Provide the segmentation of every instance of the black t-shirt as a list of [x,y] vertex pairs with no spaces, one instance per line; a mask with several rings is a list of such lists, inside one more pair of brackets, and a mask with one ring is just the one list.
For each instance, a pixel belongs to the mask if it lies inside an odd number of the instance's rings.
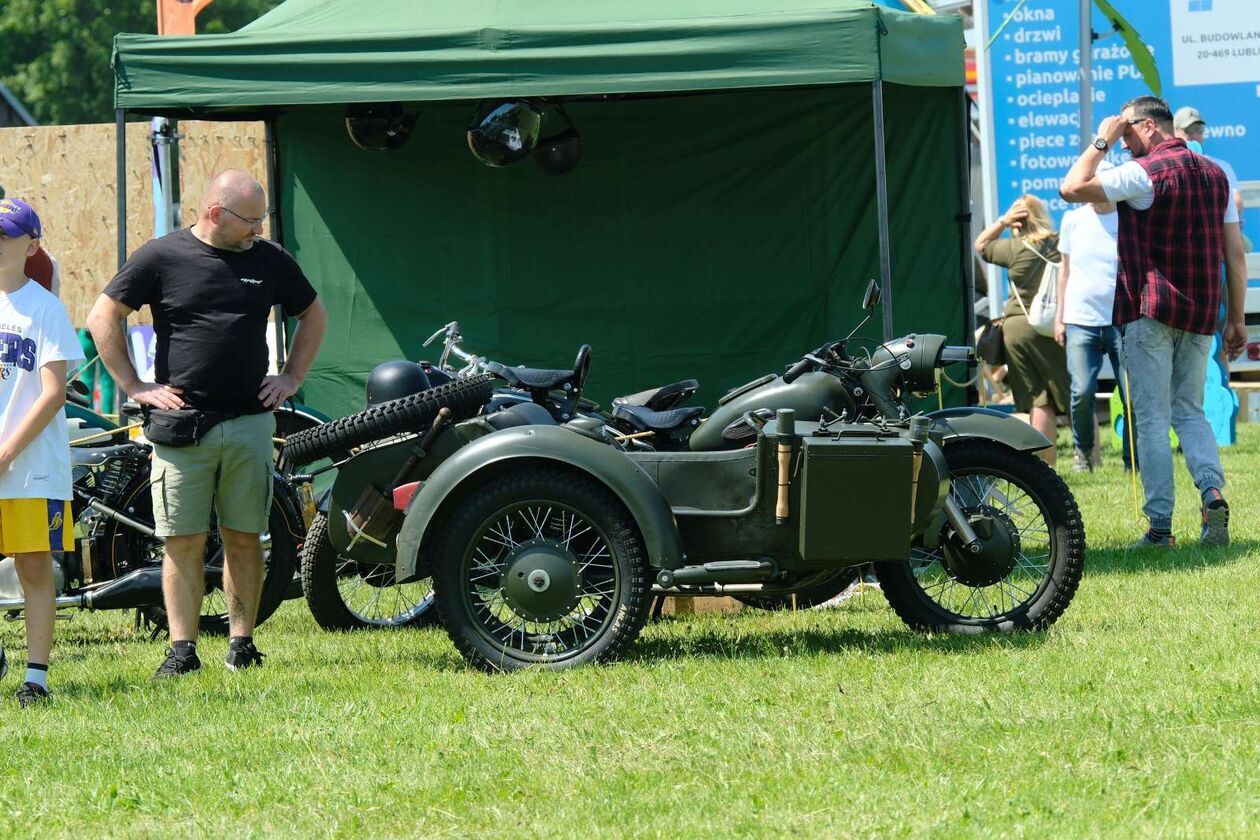
[[136,251],[103,291],[106,295],[132,309],[151,306],[156,340],[156,382],[183,388],[183,401],[196,409],[247,414],[267,411],[257,397],[270,362],[266,339],[267,319],[273,305],[279,304],[287,317],[302,313],[313,303],[317,294],[293,258],[282,247],[261,239],[244,252],[217,249],[197,239],[189,229],[182,229],[147,243]]

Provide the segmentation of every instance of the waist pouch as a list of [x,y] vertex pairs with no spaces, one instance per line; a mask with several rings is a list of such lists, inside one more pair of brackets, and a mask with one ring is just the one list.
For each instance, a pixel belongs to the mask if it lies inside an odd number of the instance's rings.
[[233,419],[239,415],[223,412],[214,412],[188,408],[175,410],[144,408],[143,413],[143,429],[145,436],[150,442],[169,447],[183,447],[197,444],[202,437],[216,425],[226,420]]

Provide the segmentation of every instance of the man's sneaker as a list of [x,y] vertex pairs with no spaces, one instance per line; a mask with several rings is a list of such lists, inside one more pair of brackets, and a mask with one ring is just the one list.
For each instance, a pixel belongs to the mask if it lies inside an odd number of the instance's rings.
[[18,702],[20,707],[25,708],[38,704],[46,702],[50,699],[50,694],[47,689],[35,683],[25,682],[15,693],[15,697]]
[[252,642],[230,647],[225,660],[226,667],[233,672],[253,667],[260,667],[263,663],[264,656]]
[[1089,456],[1080,449],[1076,449],[1073,456],[1072,469],[1075,472],[1092,472],[1093,467]]
[[0,643],[0,680],[2,680],[7,673],[8,668],[7,657],[3,645]]
[[1132,549],[1141,549],[1154,548],[1171,549],[1176,547],[1175,538],[1170,534],[1166,536],[1153,534],[1149,529],[1142,537],[1131,546]]
[[181,676],[201,670],[201,663],[199,657],[194,653],[187,656],[178,656],[173,649],[167,648],[165,652],[166,658],[153,675],[153,679],[163,679]]
[[1229,534],[1228,530],[1229,516],[1229,508],[1219,490],[1211,488],[1205,496],[1205,500],[1201,509],[1202,514],[1201,545],[1207,547],[1229,546]]

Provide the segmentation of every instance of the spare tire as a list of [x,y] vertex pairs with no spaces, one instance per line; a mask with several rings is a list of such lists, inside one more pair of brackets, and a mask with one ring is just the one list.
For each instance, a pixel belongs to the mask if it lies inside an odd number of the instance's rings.
[[493,377],[487,373],[465,379],[460,379],[419,393],[373,406],[363,411],[294,434],[288,438],[281,454],[287,465],[297,467],[354,447],[400,434],[419,431],[431,424],[442,407],[450,408],[454,422],[472,417],[488,402],[491,394]]

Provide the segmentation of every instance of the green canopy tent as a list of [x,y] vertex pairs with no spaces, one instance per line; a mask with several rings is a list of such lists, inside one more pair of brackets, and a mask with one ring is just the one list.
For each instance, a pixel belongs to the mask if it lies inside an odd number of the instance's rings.
[[[307,401],[338,414],[361,408],[365,374],[381,359],[422,357],[421,340],[448,320],[460,320],[470,348],[503,361],[561,368],[584,340],[595,347],[591,388],[598,399],[691,375],[701,379],[707,399],[851,329],[866,280],[879,276],[884,288],[883,334],[935,331],[965,342],[970,296],[961,20],[915,16],[852,0],[587,0],[289,0],[236,34],[193,37],[117,36],[114,55],[119,126],[127,114],[264,119],[272,149],[273,232],[297,258],[333,312],[334,324],[307,383]],[[562,103],[582,135],[582,162],[568,175],[548,177],[526,161],[504,170],[485,167],[469,154],[463,134],[474,103],[480,99],[528,96]],[[344,130],[347,105],[394,102],[419,115],[410,139],[397,150],[370,153],[354,146]]]

